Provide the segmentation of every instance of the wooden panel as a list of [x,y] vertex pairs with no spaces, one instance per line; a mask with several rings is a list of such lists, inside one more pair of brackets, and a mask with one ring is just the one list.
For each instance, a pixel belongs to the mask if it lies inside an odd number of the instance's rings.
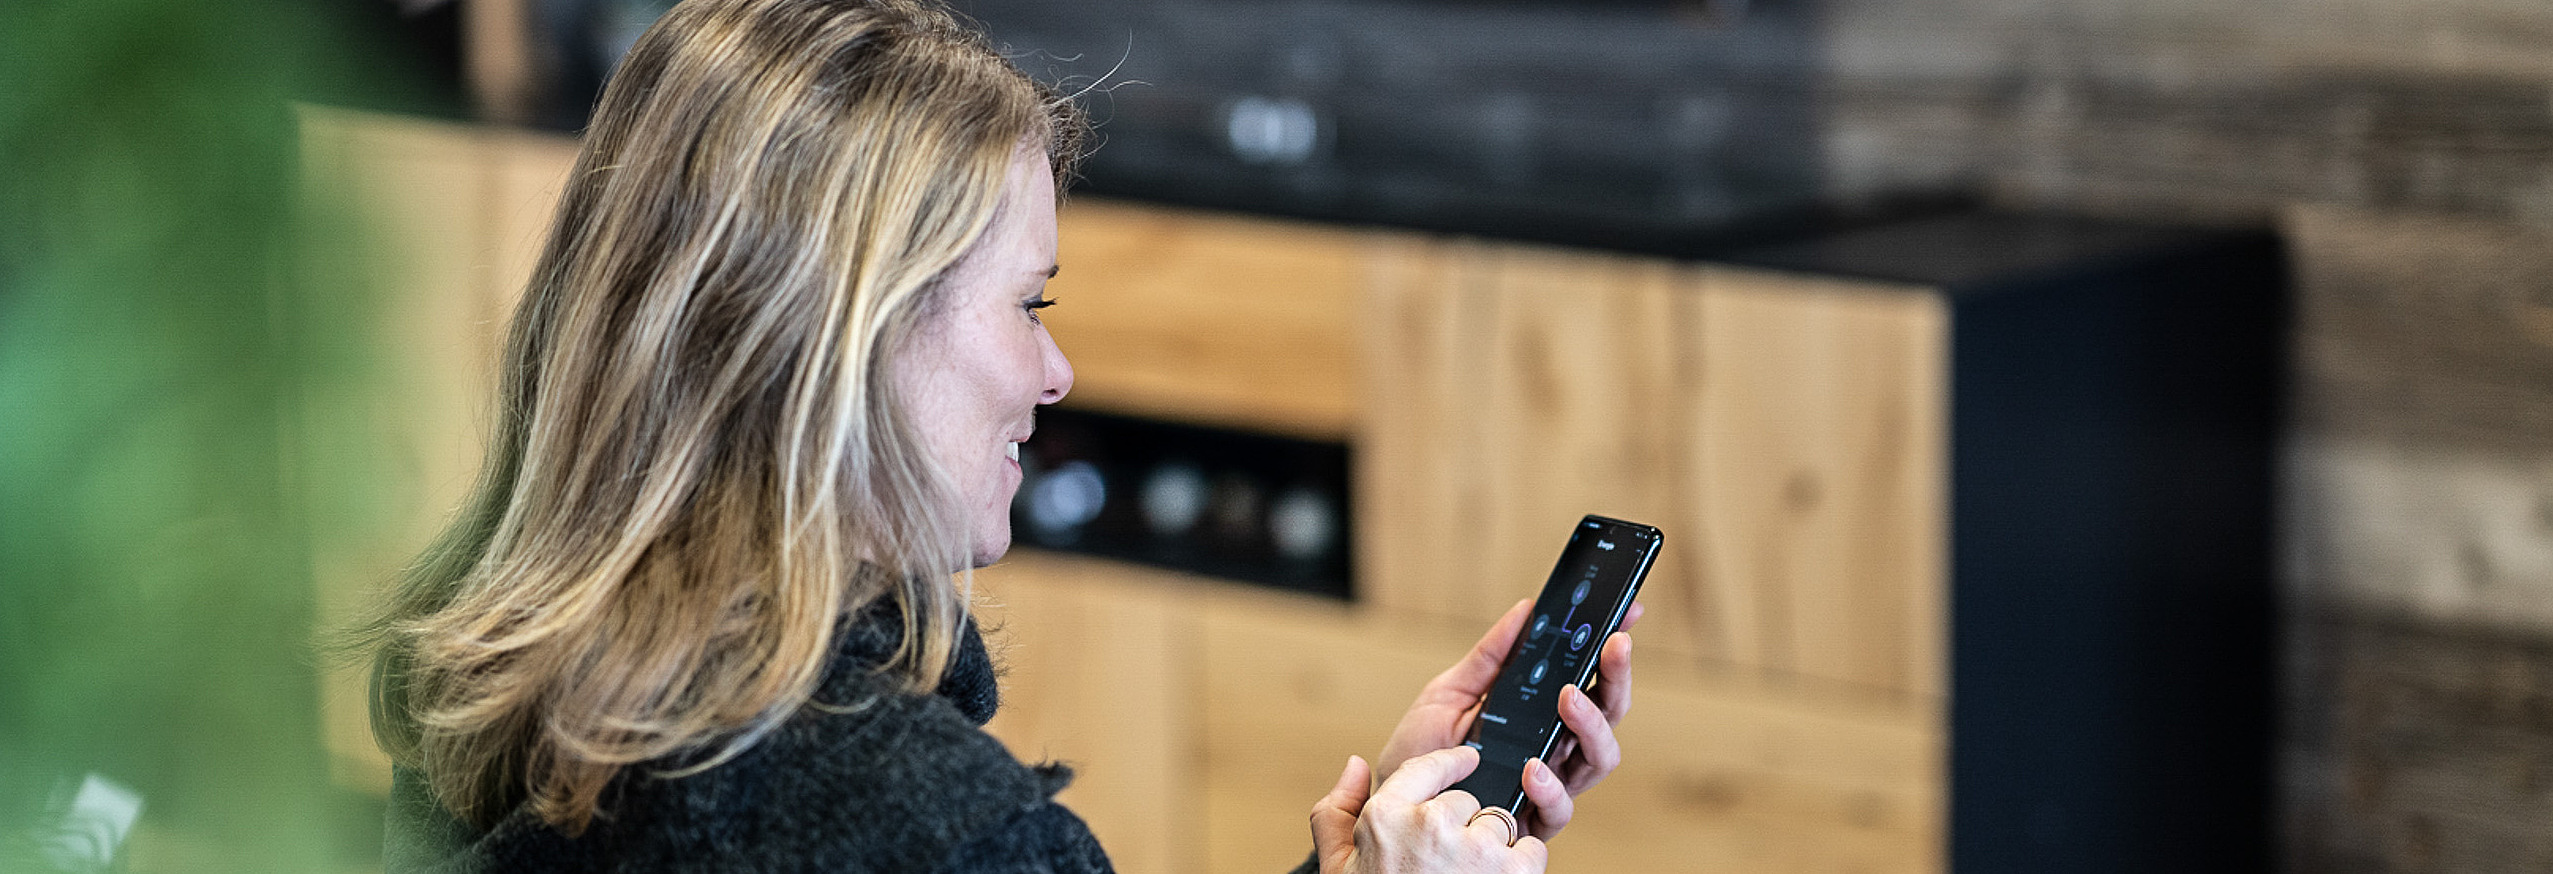
[[1697,593],[1692,628],[1725,635],[1731,656],[1777,676],[1798,675],[1913,696],[1928,705],[1943,694],[1946,582],[1946,313],[1935,296],[1863,283],[1714,268],[1702,275],[1698,389],[1698,437],[1686,451],[1699,506],[1684,520],[1699,570],[1686,580]]
[[[313,253],[304,266],[311,287],[336,306],[364,300],[369,331],[348,341],[366,347],[377,369],[311,396],[306,463],[330,465],[332,481],[365,482],[369,492],[355,512],[331,505],[314,535],[313,558],[323,622],[348,621],[438,533],[477,475],[493,407],[492,394],[504,325],[526,280],[575,148],[568,139],[325,109],[304,110],[303,159],[319,221],[350,215],[352,228],[331,228],[345,248]],[[323,677],[323,723],[339,781],[386,793],[389,765],[369,736],[364,670],[347,664]]]
[[2385,213],[2323,207],[2289,209],[2283,221],[2297,275],[2298,425],[2315,433],[2443,452],[2467,449],[2510,456],[2533,456],[2553,450],[2553,231],[2449,215]]
[[1363,283],[1357,238],[1345,230],[1074,199],[1059,219],[1060,274],[1049,289],[1061,305],[1046,312],[1055,337],[1075,366],[1078,381],[1068,404],[1327,438],[1344,438],[1356,418],[1353,302]]
[[1471,642],[1447,635],[1401,632],[1384,622],[1360,621],[1352,610],[1327,603],[1226,600],[1204,615],[1202,641],[1203,795],[1208,843],[1206,871],[1222,874],[1261,874],[1298,864],[1311,850],[1308,815],[1313,804],[1330,790],[1352,753],[1373,760],[1422,685],[1463,653]]
[[1475,512],[1486,502],[1475,465],[1484,453],[1472,403],[1487,388],[1476,374],[1488,321],[1468,290],[1488,273],[1438,243],[1399,239],[1378,245],[1371,251],[1370,282],[1362,308],[1370,321],[1360,337],[1366,415],[1359,425],[1354,476],[1360,594],[1380,609],[1453,628],[1482,610],[1471,599],[1492,598],[1486,556],[1476,550]]
[[1187,598],[1153,574],[1093,560],[1024,552],[975,576],[982,621],[1002,667],[1003,708],[989,729],[1025,761],[1059,760],[1076,768],[1076,780],[1058,799],[1086,820],[1120,870],[1134,874],[1172,874],[1196,870],[1203,847],[1202,819],[1193,800],[1197,729],[1196,624]]
[[507,327],[547,241],[568,174],[572,171],[578,148],[575,140],[562,137],[494,131],[486,133],[487,160],[492,179],[487,202],[483,205],[481,266],[490,321],[484,334],[490,342],[488,359],[492,367],[498,359]]
[[2445,621],[2409,616],[2395,608],[2326,603],[2306,605],[2287,614],[2286,751],[2280,789],[2284,798],[2288,871],[2553,871],[2553,835],[2543,826],[2553,815],[2553,793],[2546,792],[2546,762],[2553,761],[2553,726],[2540,715],[2553,710],[2553,648],[2539,628],[2492,628],[2461,618]]
[[1937,719],[1910,710],[1793,693],[1775,694],[1733,686],[1662,665],[1642,665],[1636,707],[1619,731],[1627,762],[1615,776],[1580,799],[1575,823],[1553,843],[1553,870],[1648,872],[1926,872],[1943,870],[1943,734]]
[[1366,343],[1368,417],[1360,433],[1360,534],[1364,543],[1362,577],[1380,608],[1436,619],[1445,628],[1477,629],[1543,581],[1567,525],[1588,511],[1653,523],[1667,532],[1667,545],[1644,596],[1651,617],[1638,633],[1646,650],[1785,683],[1803,679],[1852,685],[1886,697],[1940,695],[1943,562],[1945,320],[1938,300],[1917,290],[1488,245],[1406,243],[1375,248]]
[[[346,235],[355,252],[327,252],[335,260],[313,261],[313,286],[375,301],[362,342],[381,364],[362,390],[314,397],[311,419],[334,427],[311,434],[303,454],[315,463],[360,467],[331,474],[361,478],[378,489],[368,513],[316,516],[312,558],[322,621],[347,622],[433,538],[449,510],[459,504],[476,471],[485,422],[483,308],[479,278],[463,255],[477,248],[478,214],[484,183],[478,139],[455,128],[311,111],[304,127],[304,170],[327,207],[348,208],[363,221],[359,232]],[[349,665],[324,677],[322,718],[337,780],[386,794],[389,763],[369,736],[365,670]]]
[[[1664,263],[1469,243],[1377,246],[1366,310],[1374,322],[1364,338],[1369,416],[1360,435],[1359,502],[1363,559],[1363,578],[1380,608],[1436,619],[1445,628],[1476,630],[1540,588],[1572,523],[1589,511],[1666,526],[1679,497],[1673,468],[1682,434],[1669,399],[1692,309],[1675,288],[1678,274]],[[1674,562],[1679,532],[1668,526],[1667,562]]]
[[[1937,721],[1904,708],[1788,693],[1768,694],[1715,683],[1692,671],[1644,664],[1638,705],[1621,730],[1627,764],[1609,782],[1583,797],[1577,822],[1553,844],[1555,870],[1636,872],[1939,871],[1942,739]],[[1389,617],[1315,605],[1219,602],[1205,614],[1203,687],[1209,872],[1264,872],[1298,858],[1308,849],[1307,808],[1332,785],[1350,752],[1371,757],[1420,686],[1470,645],[1471,636],[1409,630]]]

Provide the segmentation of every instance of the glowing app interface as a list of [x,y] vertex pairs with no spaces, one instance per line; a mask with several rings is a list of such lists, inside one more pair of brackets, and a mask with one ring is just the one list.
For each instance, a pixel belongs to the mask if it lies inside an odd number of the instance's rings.
[[1483,706],[1467,744],[1482,750],[1482,767],[1457,787],[1471,790],[1485,804],[1507,805],[1519,782],[1525,761],[1547,753],[1555,732],[1560,731],[1556,698],[1565,684],[1586,682],[1606,635],[1629,604],[1627,596],[1645,570],[1659,543],[1652,529],[1589,518],[1574,533]]

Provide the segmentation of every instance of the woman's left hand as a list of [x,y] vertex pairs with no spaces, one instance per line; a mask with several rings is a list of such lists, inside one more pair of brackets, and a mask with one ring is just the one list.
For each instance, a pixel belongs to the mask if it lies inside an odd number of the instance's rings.
[[[1546,841],[1567,825],[1573,813],[1573,798],[1598,784],[1619,766],[1622,752],[1612,729],[1627,715],[1631,702],[1630,630],[1645,611],[1636,601],[1627,611],[1619,631],[1609,637],[1599,653],[1597,690],[1592,696],[1573,685],[1564,687],[1558,698],[1559,714],[1568,731],[1554,747],[1551,763],[1532,761],[1525,768],[1524,789],[1533,806],[1527,832]],[[1396,727],[1376,764],[1377,779],[1389,777],[1404,762],[1419,755],[1461,744],[1503,662],[1516,643],[1531,608],[1530,601],[1521,601],[1500,618],[1467,655],[1427,684]]]

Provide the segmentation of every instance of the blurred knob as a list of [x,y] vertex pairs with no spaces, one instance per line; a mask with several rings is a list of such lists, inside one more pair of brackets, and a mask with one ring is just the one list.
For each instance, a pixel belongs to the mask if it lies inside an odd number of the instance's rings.
[[1204,474],[1194,465],[1172,461],[1155,468],[1145,482],[1141,498],[1142,509],[1149,528],[1158,537],[1180,537],[1193,530],[1205,510],[1208,499],[1208,488]]
[[1327,554],[1337,539],[1338,517],[1329,500],[1307,488],[1296,487],[1283,493],[1269,509],[1269,526],[1271,539],[1278,553],[1288,559],[1300,561],[1316,560]]
[[1074,460],[1065,463],[1039,477],[1031,487],[1026,515],[1037,533],[1048,538],[1068,538],[1097,517],[1106,502],[1106,484],[1098,469],[1087,461]]

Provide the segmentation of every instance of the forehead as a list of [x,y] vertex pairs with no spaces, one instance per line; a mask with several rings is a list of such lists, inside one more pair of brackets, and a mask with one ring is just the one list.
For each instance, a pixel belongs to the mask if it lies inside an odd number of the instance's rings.
[[1055,266],[1055,205],[1053,177],[1041,154],[1026,152],[1014,159],[1005,180],[1003,195],[988,225],[974,245],[947,274],[950,286],[959,297],[996,300],[1007,298],[1048,275]]
[[1042,154],[1025,149],[1015,155],[1005,181],[1003,197],[976,253],[989,266],[1007,271],[1024,270],[1044,274],[1054,265],[1056,212],[1053,175]]

